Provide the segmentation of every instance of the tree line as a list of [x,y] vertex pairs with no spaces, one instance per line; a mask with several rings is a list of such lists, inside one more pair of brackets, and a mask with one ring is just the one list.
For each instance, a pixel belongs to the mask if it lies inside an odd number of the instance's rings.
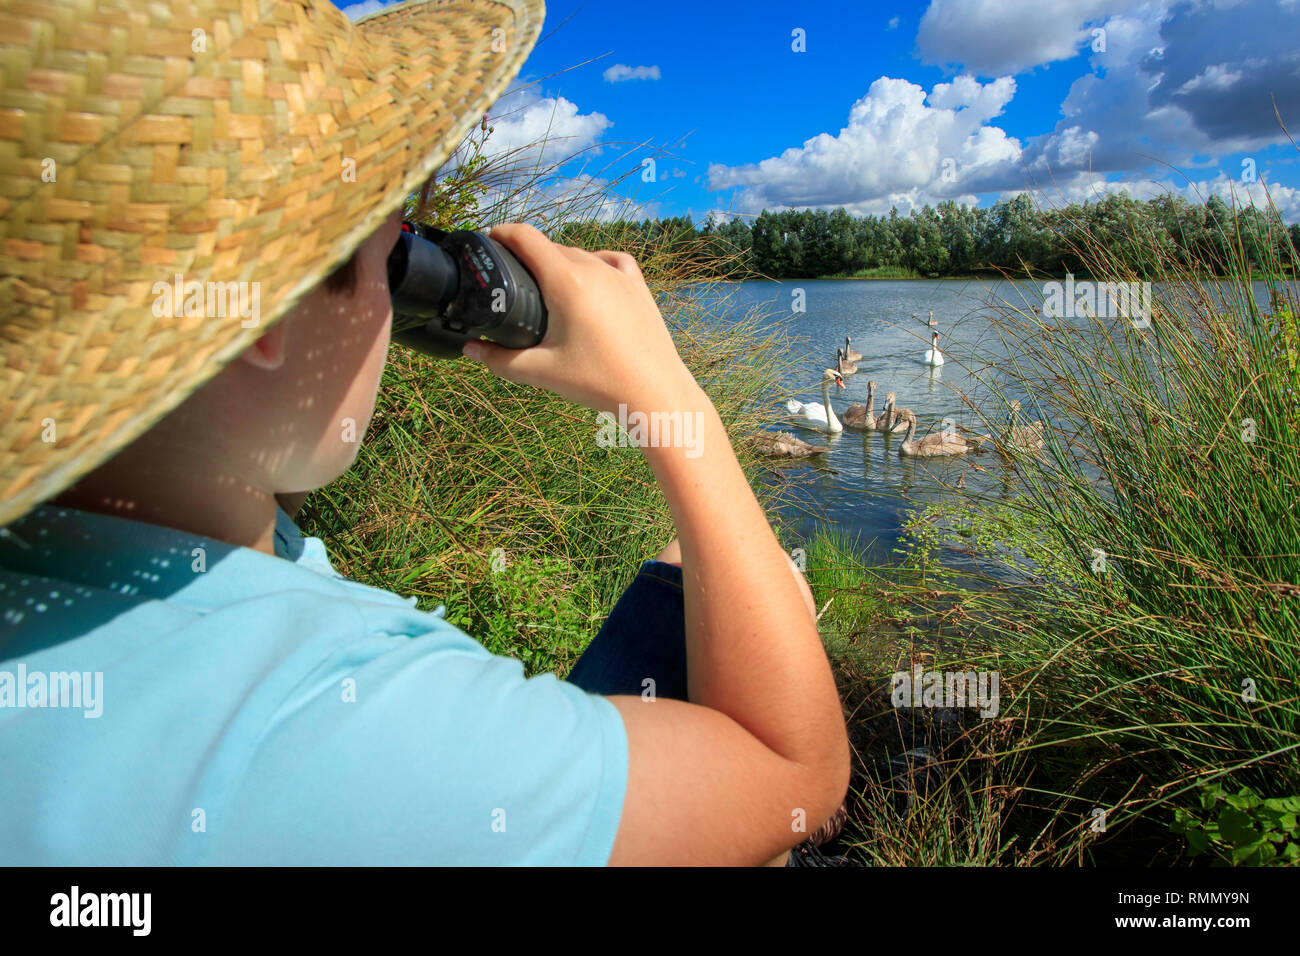
[[727,279],[758,275],[776,278],[808,278],[870,274],[874,271],[935,277],[997,272],[1016,274],[1088,275],[1083,253],[1100,248],[1120,267],[1136,275],[1152,275],[1172,262],[1203,271],[1236,255],[1259,267],[1291,262],[1300,246],[1300,222],[1286,228],[1275,208],[1230,207],[1215,195],[1202,205],[1170,194],[1143,201],[1121,194],[1055,209],[1040,209],[1026,194],[986,207],[961,206],[950,200],[900,215],[895,207],[887,216],[852,216],[845,209],[763,212],[751,221],[738,218],[719,224],[709,219],[698,226],[685,216],[610,223],[569,223],[560,230],[558,241],[586,247],[594,244],[630,250],[651,248],[690,257],[703,274]]

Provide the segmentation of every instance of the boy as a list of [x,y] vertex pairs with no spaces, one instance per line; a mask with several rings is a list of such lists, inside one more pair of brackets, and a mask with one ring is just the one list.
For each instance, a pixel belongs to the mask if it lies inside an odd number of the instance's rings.
[[[301,539],[288,512],[351,465],[373,408],[392,323],[385,264],[399,231],[401,203],[517,70],[540,29],[541,3],[402,4],[352,25],[324,1],[282,0],[261,24],[246,24],[214,3],[174,4],[173,16],[152,20],[159,6],[119,0],[73,24],[71,4],[54,4],[54,46],[5,80],[26,90],[28,125],[3,127],[28,156],[58,152],[73,184],[42,193],[32,165],[10,164],[5,175],[31,179],[8,239],[32,244],[34,267],[5,256],[0,279],[18,291],[4,321],[4,380],[16,413],[3,447],[6,534],[0,540],[0,754],[0,862],[33,864],[776,863],[841,805],[850,773],[844,721],[806,593],[747,486],[713,406],[685,368],[632,257],[559,246],[526,224],[492,230],[536,276],[550,315],[546,341],[525,351],[472,342],[465,354],[508,379],[550,390],[594,411],[697,414],[703,425],[693,448],[643,448],[670,505],[680,539],[643,570],[568,680],[534,677],[403,598],[337,576],[316,539]],[[265,278],[262,315],[171,315],[130,294],[142,281],[171,279],[181,255],[200,279]],[[195,98],[211,92],[258,119],[241,124],[225,109],[171,123],[191,104],[153,100],[125,109],[108,94],[150,90],[120,74],[157,50],[160,75]],[[66,142],[33,144],[25,130],[68,128],[34,120],[66,116],[68,91],[89,90],[73,105],[124,120],[121,129],[84,121],[77,136],[99,136],[93,165]],[[93,184],[143,156],[153,177],[184,182],[141,210]],[[340,181],[312,173],[338,142],[390,144],[362,178]],[[106,266],[101,288],[72,265],[123,248],[131,261]],[[177,62],[197,23],[208,23],[216,52]],[[57,241],[70,208],[85,226],[72,243]],[[489,40],[503,19],[508,56],[493,59]],[[421,149],[417,128],[445,130],[437,149]],[[316,77],[344,77],[326,90],[294,90]],[[680,624],[639,630],[628,622],[646,616]],[[55,429],[48,451],[31,440],[40,427]],[[374,125],[351,140],[343,119]],[[162,221],[175,241],[148,244]],[[238,141],[256,126],[260,153]],[[271,231],[240,239],[249,222]]]

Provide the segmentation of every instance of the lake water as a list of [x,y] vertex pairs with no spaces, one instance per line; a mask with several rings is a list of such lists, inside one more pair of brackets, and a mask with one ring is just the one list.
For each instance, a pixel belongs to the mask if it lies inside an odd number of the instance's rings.
[[[862,356],[858,373],[844,377],[846,390],[831,388],[831,400],[839,414],[852,402],[866,402],[868,379],[877,381],[875,412],[881,412],[886,392],[896,392],[899,406],[913,410],[918,417],[918,436],[942,428],[945,418],[982,433],[989,431],[962,398],[965,394],[992,419],[1000,405],[992,401],[987,388],[990,357],[1002,357],[1001,342],[990,326],[989,302],[1002,300],[1024,310],[1043,302],[1040,284],[991,280],[790,280],[782,282],[754,281],[700,288],[700,294],[726,296],[723,314],[739,316],[757,307],[765,313],[763,322],[785,333],[794,370],[786,384],[789,394],[772,407],[772,422],[814,444],[830,445],[829,454],[775,466],[792,479],[791,500],[779,509],[786,523],[803,538],[822,527],[831,527],[856,539],[868,559],[883,564],[897,563],[896,547],[910,510],[929,503],[1009,494],[1010,465],[995,453],[932,459],[904,458],[897,453],[903,436],[847,431],[835,436],[790,422],[783,399],[822,402],[820,375],[835,364],[835,350],[847,333]],[[933,310],[946,363],[936,370],[923,364],[930,336],[924,321]],[[1006,395],[1022,401],[1028,422],[1040,418],[1035,397],[1008,389]],[[803,290],[804,312],[792,310],[798,290]],[[1263,283],[1255,285],[1258,301],[1268,303]],[[961,556],[950,554],[946,560],[962,565]]]

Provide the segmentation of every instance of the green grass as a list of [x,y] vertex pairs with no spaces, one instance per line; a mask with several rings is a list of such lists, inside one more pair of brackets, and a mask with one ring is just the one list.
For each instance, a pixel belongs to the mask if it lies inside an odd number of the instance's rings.
[[895,279],[913,279],[922,278],[921,274],[912,268],[903,266],[876,266],[850,274],[831,278]]

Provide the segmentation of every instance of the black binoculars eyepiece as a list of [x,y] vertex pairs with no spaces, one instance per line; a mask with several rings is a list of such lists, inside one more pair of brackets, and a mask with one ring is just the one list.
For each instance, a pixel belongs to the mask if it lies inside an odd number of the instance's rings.
[[446,232],[421,224],[403,223],[402,231],[386,262],[393,310],[392,341],[436,357],[458,357],[465,342],[482,338],[509,348],[528,348],[541,342],[547,330],[547,312],[534,277],[510,251],[481,232],[463,230]]

